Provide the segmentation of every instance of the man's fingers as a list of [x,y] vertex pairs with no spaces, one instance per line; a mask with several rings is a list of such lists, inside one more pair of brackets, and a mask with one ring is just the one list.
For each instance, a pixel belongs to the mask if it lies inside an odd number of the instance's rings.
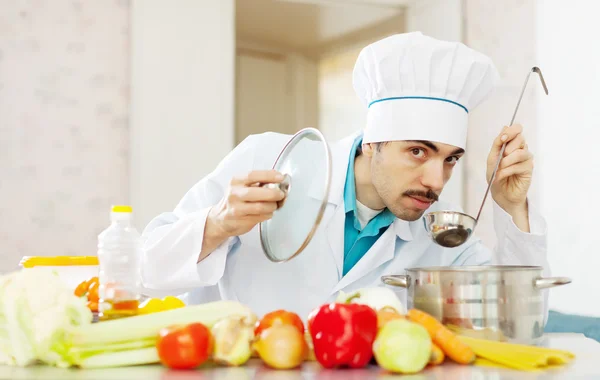
[[281,190],[277,188],[255,187],[244,187],[238,186],[232,188],[231,195],[237,199],[244,202],[256,202],[263,201],[274,202],[282,200],[286,196]]
[[495,163],[500,153],[502,147],[505,142],[507,142],[507,149],[510,142],[522,132],[522,126],[518,124],[508,127],[509,126],[504,126],[501,132],[494,140],[488,158],[488,164]]
[[253,171],[243,176],[233,178],[230,185],[236,185],[249,186],[253,185],[257,183],[279,183],[283,180],[283,176],[275,170],[256,170],[258,171]]
[[505,179],[514,175],[524,174],[532,171],[533,167],[533,160],[528,160],[518,164],[512,165],[501,170],[498,170],[494,181],[499,182]]
[[511,154],[518,149],[523,149],[525,145],[525,139],[523,135],[519,134],[512,140],[508,143],[504,152],[505,157]]
[[254,226],[257,224],[270,219],[273,217],[273,213],[265,213],[267,214],[255,215],[248,215],[238,219],[240,223],[248,224],[249,225]]
[[251,203],[247,203],[244,205],[246,210],[247,210],[246,215],[257,215],[272,214],[277,208],[277,202],[253,202]]
[[506,168],[512,165],[518,164],[529,160],[533,158],[532,153],[524,149],[518,149],[502,159],[499,166],[499,170]]
[[260,216],[267,214],[272,214],[277,208],[277,202],[253,202],[251,203],[239,203],[235,205],[231,206],[230,213],[233,218],[238,219],[244,219],[249,217],[253,217]]
[[505,126],[499,135],[495,139],[493,145],[499,151],[504,142],[509,142],[514,139],[517,135],[521,134],[523,130],[522,126],[516,123],[515,125],[508,127]]

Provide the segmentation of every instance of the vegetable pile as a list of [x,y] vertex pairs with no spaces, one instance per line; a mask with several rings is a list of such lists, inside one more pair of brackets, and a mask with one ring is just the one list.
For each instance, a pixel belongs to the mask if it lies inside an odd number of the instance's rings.
[[[34,269],[0,276],[0,364],[25,366],[39,362],[59,367],[101,368],[160,363],[172,369],[197,369],[207,363],[223,366],[242,366],[254,356],[270,368],[284,370],[298,368],[307,360],[316,360],[324,368],[363,368],[375,361],[378,366],[391,373],[414,374],[429,366],[441,365],[446,359],[465,365],[498,365],[509,366],[511,349],[541,365],[543,355],[554,358],[552,362],[566,363],[574,357],[569,353],[521,346],[504,343],[500,346],[476,339],[460,337],[425,312],[413,309],[405,311],[394,293],[385,289],[363,289],[351,294],[341,294],[335,302],[316,307],[309,315],[305,324],[300,316],[287,310],[275,310],[259,319],[249,308],[237,302],[221,301],[186,307],[176,299],[169,298],[148,302],[146,311],[134,316],[94,323],[89,305],[94,283],[82,285],[74,293],[52,272]],[[521,360],[519,364],[520,369],[529,367]]]

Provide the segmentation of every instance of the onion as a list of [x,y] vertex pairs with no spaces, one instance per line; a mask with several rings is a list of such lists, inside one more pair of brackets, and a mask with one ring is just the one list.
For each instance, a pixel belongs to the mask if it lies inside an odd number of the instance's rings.
[[245,364],[250,358],[252,353],[251,348],[251,343],[254,336],[254,330],[253,325],[246,322],[242,319],[238,318],[227,318],[220,321],[214,325],[211,332],[213,336],[214,342],[213,359],[216,363],[227,366],[239,366]]
[[432,343],[431,339],[427,330],[419,324],[403,319],[396,319],[388,322],[381,328],[373,345],[373,353],[377,363],[382,368],[388,371],[398,373],[410,374],[419,372],[427,365],[431,357]]
[[263,330],[254,343],[253,346],[256,351],[265,364],[275,369],[291,369],[300,366],[305,359],[308,353],[308,347],[303,334],[300,333],[296,327],[286,324],[278,324]]

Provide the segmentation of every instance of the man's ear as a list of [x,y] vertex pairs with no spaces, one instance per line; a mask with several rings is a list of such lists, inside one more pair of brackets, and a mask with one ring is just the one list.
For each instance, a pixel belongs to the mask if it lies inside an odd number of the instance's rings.
[[362,145],[362,153],[366,156],[370,158],[372,158],[377,145],[373,143],[367,143]]

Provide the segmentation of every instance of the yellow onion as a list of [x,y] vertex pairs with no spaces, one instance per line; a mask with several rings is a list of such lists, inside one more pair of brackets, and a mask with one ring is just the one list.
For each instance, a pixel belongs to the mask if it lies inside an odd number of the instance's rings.
[[307,356],[308,352],[308,347],[303,334],[299,332],[297,328],[291,325],[285,324],[278,324],[263,330],[254,343],[253,347],[266,365],[275,369],[291,369],[300,366]]

